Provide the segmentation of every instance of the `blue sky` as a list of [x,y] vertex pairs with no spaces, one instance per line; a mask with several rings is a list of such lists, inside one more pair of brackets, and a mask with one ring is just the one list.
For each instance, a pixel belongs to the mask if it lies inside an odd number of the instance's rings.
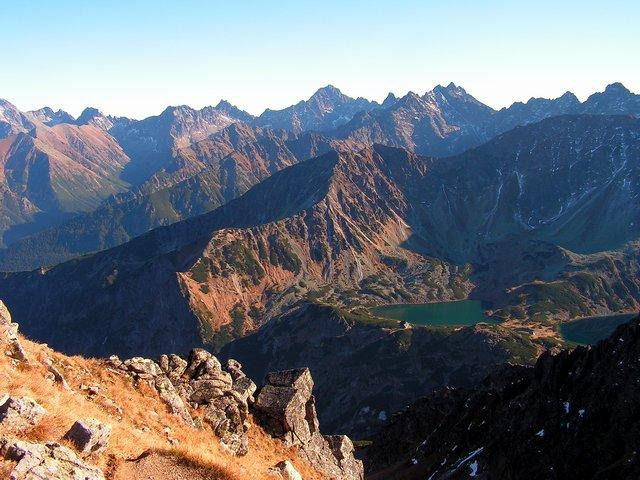
[[267,107],[281,108],[309,96],[318,88],[330,83],[350,95],[382,100],[390,90],[400,96],[411,90],[421,94],[439,83],[456,82],[481,101],[498,108],[534,96],[558,96],[569,89],[582,98],[616,80],[640,93],[640,3],[636,0],[584,1],[408,1],[333,1],[263,1],[127,0],[96,1],[0,0],[2,63],[0,71],[0,98],[5,98],[25,110],[47,105],[77,114],[88,104],[109,113],[139,118],[160,112],[166,105],[188,104],[197,108],[225,99],[255,114]]

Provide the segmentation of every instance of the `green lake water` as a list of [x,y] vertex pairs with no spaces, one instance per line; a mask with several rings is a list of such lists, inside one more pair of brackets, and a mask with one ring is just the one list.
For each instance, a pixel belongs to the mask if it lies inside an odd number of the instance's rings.
[[464,300],[462,301],[433,303],[421,304],[410,304],[388,305],[377,307],[372,309],[372,313],[379,316],[407,322],[416,325],[447,326],[458,326],[473,325],[480,322],[490,322],[485,315],[480,301],[474,300]]
[[560,327],[560,333],[565,340],[583,345],[594,344],[612,334],[618,326],[629,321],[638,314],[622,314],[594,317],[587,317],[562,324]]

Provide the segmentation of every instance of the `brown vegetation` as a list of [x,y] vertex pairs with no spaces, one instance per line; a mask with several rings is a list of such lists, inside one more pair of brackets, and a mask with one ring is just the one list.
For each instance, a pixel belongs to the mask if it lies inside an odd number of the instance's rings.
[[[144,382],[138,382],[135,387],[130,377],[110,368],[104,361],[79,357],[68,357],[55,352],[46,346],[22,340],[31,362],[27,365],[13,365],[11,359],[2,355],[0,359],[0,392],[30,396],[47,410],[45,417],[37,426],[21,435],[23,439],[39,442],[52,441],[63,443],[62,437],[77,419],[91,417],[112,425],[113,430],[107,450],[103,453],[90,455],[88,461],[102,468],[109,479],[118,480],[152,474],[157,479],[183,478],[229,480],[270,478],[266,471],[280,461],[287,459],[293,462],[305,479],[323,479],[320,475],[298,457],[294,449],[285,447],[281,442],[269,436],[254,424],[250,431],[249,454],[244,457],[235,457],[225,452],[215,436],[208,427],[198,430],[186,425],[169,412],[157,393]],[[68,391],[55,383],[42,362],[46,357],[50,358],[72,388]],[[9,472],[12,464],[3,460],[0,464],[0,474]],[[4,433],[0,425],[0,434]]]

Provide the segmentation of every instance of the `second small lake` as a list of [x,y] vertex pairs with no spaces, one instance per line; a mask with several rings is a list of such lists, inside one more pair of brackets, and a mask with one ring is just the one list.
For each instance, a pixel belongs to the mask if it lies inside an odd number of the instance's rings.
[[480,322],[490,322],[485,315],[480,301],[474,300],[463,300],[461,301],[445,302],[421,304],[409,304],[387,305],[374,308],[370,311],[375,315],[402,321],[417,325],[446,326],[462,326],[473,325]]
[[564,323],[560,327],[560,333],[565,340],[583,345],[594,344],[601,340],[610,336],[618,326],[629,321],[638,314],[632,313],[630,314],[617,314],[604,316],[590,317],[583,318]]

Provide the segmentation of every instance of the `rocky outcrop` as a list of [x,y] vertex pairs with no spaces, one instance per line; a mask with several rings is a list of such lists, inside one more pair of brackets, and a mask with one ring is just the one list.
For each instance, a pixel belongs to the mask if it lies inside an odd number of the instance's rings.
[[4,344],[5,352],[8,356],[19,362],[24,362],[28,361],[27,356],[18,338],[17,334],[19,325],[12,321],[11,315],[5,304],[0,299],[0,344]]
[[14,431],[22,431],[37,425],[45,414],[46,410],[30,397],[22,396],[11,396],[5,395],[0,404],[0,423],[9,430]]
[[248,450],[248,423],[249,404],[253,399],[252,395],[256,388],[255,384],[245,376],[238,362],[229,362],[224,370],[216,357],[202,349],[192,349],[187,361],[176,355],[162,355],[157,363],[152,360],[137,357],[121,362],[116,356],[109,359],[112,365],[131,374],[135,379],[146,381],[153,386],[172,412],[181,418],[189,425],[196,426],[188,407],[204,409],[203,419],[220,438],[221,444],[237,455],[245,455]]
[[[363,478],[362,463],[354,458],[354,448],[348,437],[339,435],[325,436],[321,434],[313,394],[313,381],[308,368],[270,373],[255,399],[256,385],[242,370],[242,364],[230,358],[223,366],[215,356],[203,349],[193,349],[187,360],[175,355],[162,355],[157,363],[152,360],[137,357],[123,361],[113,356],[109,361],[111,366],[126,372],[138,381],[146,381],[156,389],[171,411],[195,427],[196,423],[190,413],[189,407],[203,411],[201,418],[220,439],[221,444],[235,455],[246,455],[249,448],[247,432],[250,426],[249,415],[251,411],[269,434],[282,440],[287,446],[298,447],[301,456],[317,469],[332,478],[355,480]],[[279,469],[279,475],[288,475],[288,469]]]
[[320,433],[313,394],[313,381],[309,370],[305,368],[271,373],[267,375],[266,384],[259,391],[254,406],[256,416],[264,428],[274,436],[283,440],[285,444],[298,447],[301,455],[320,471],[332,478],[338,478],[346,480],[358,480],[363,478],[363,464],[353,456],[353,445],[347,436],[325,436]]
[[104,480],[105,478],[101,470],[84,462],[70,449],[55,443],[39,444],[6,439],[1,439],[0,444],[0,452],[5,459],[18,462],[9,475],[9,480]]
[[393,480],[420,478],[455,479],[473,476],[488,479],[518,479],[522,478],[575,479],[607,478],[623,479],[640,478],[640,460],[637,453],[640,422],[640,320],[636,319],[616,329],[611,337],[591,347],[579,347],[556,354],[544,353],[533,368],[505,366],[473,389],[446,389],[421,399],[393,418],[387,427],[377,436],[365,454],[365,462],[372,477]]
[[78,451],[84,454],[103,452],[106,448],[111,434],[111,426],[104,424],[93,418],[84,419],[76,421],[65,435],[64,438],[74,443]]

